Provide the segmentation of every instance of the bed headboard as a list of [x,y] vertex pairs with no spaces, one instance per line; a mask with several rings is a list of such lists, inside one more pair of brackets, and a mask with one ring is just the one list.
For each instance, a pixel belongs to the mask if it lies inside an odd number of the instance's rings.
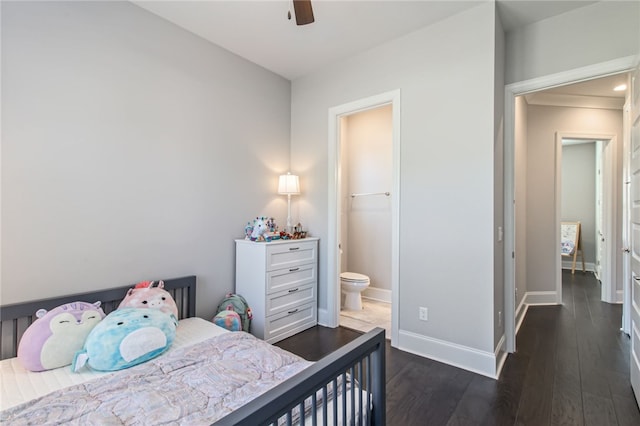
[[[79,301],[92,302],[101,301],[101,306],[106,314],[116,309],[128,290],[136,284],[127,286],[90,292],[0,306],[0,359],[15,357],[17,353],[18,342],[24,332],[34,319],[35,312],[40,309],[52,309],[63,304]],[[184,277],[164,280],[164,289],[168,291],[174,299],[178,308],[179,319],[195,317],[196,279],[194,275]]]

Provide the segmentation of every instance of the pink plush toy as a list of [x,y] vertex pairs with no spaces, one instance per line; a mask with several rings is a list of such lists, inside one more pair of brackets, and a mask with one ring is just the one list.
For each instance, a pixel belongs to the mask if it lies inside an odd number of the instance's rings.
[[165,313],[174,315],[178,319],[178,310],[175,302],[170,293],[164,290],[164,282],[159,280],[154,288],[154,281],[144,281],[139,283],[133,288],[129,289],[126,296],[120,304],[118,309],[125,308],[150,308],[157,309]]
[[84,302],[74,302],[57,307],[48,312],[43,308],[36,312],[37,319],[25,330],[18,347],[17,356],[20,362],[29,371],[42,371],[56,368],[71,364],[76,352],[81,350],[90,331],[106,316],[100,307],[101,303],[99,301],[92,304]]

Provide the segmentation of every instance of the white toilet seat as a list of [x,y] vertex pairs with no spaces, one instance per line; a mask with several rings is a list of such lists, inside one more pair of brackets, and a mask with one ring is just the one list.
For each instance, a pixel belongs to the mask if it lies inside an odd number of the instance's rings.
[[351,272],[343,272],[339,275],[342,281],[353,282],[369,282],[369,277],[365,275],[357,273]]

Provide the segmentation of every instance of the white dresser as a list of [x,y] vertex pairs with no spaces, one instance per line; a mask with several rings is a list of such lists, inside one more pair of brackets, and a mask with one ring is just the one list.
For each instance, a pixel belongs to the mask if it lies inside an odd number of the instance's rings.
[[246,299],[253,313],[250,332],[257,337],[270,343],[274,343],[317,324],[317,298],[318,238],[306,238],[298,240],[278,240],[270,242],[255,242],[248,240],[236,240],[236,274],[235,291]]

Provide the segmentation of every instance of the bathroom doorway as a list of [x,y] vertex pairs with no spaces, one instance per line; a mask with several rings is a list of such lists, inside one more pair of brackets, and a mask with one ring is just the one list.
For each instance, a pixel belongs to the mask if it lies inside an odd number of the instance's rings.
[[[387,336],[394,346],[398,330],[397,309],[398,292],[399,178],[399,91],[393,91],[329,109],[329,221],[327,274],[328,278],[326,324],[330,326],[342,325],[364,331],[378,326],[387,329]],[[341,290],[341,276],[345,272],[354,273],[369,279],[369,283],[358,296],[365,309],[346,309],[341,316],[341,309],[345,300]]]
[[376,327],[386,328],[388,338],[391,333],[391,190],[393,182],[392,147],[392,106],[389,104],[340,117],[340,197],[342,201],[340,215],[340,262],[341,290],[340,325],[360,331],[366,332]]

